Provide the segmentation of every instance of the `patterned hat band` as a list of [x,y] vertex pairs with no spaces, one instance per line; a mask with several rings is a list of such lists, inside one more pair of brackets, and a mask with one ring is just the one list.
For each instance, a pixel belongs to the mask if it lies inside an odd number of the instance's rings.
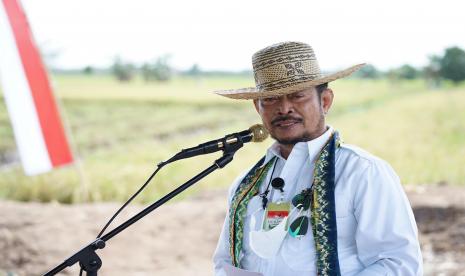
[[312,47],[304,43],[298,42],[284,42],[269,46],[255,53],[252,58],[255,82],[255,87],[227,90],[215,91],[216,94],[235,99],[254,99],[275,96],[279,96],[288,94],[347,76],[361,68],[365,64],[359,64],[338,72],[326,75],[322,74]]
[[315,60],[310,60],[301,60],[290,62],[277,63],[255,71],[254,75],[256,87],[260,91],[272,90],[290,86],[307,81],[314,80],[321,77],[321,75],[319,67]]

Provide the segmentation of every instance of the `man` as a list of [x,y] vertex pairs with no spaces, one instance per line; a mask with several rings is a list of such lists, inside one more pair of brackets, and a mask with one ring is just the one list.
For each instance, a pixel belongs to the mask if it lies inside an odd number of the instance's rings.
[[265,157],[253,167],[237,178],[230,189],[228,211],[214,257],[215,275],[226,275],[224,267],[229,265],[269,276],[314,275],[422,275],[422,260],[413,213],[397,175],[386,162],[356,147],[344,144],[340,141],[337,131],[325,123],[325,117],[333,102],[333,92],[326,83],[346,76],[359,69],[363,64],[357,65],[336,73],[327,75],[321,74],[314,52],[309,45],[297,42],[284,42],[262,49],[253,55],[253,65],[256,87],[236,90],[216,91],[220,95],[235,99],[251,99],[267,130],[276,141],[267,151]]

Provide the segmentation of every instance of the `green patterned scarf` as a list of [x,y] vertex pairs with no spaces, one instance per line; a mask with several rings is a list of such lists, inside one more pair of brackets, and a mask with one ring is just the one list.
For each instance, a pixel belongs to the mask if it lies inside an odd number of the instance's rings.
[[[328,141],[321,151],[315,163],[314,176],[312,187],[311,216],[312,227],[315,243],[317,258],[317,275],[322,276],[339,276],[340,272],[337,249],[337,234],[336,215],[334,191],[335,181],[335,153],[336,149],[340,144],[340,140],[337,132],[335,132]],[[240,268],[240,256],[242,248],[244,220],[249,200],[254,196],[258,195],[260,187],[264,180],[276,157],[274,157],[264,165],[264,156],[248,173],[243,179],[236,190],[232,200],[229,212],[229,233],[230,253],[232,260],[232,265]]]

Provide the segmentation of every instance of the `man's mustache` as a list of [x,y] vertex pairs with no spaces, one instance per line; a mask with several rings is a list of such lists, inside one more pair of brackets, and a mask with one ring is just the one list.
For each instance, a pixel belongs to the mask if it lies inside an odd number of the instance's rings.
[[272,125],[276,125],[278,123],[282,121],[290,120],[298,122],[303,122],[303,119],[301,118],[291,116],[287,115],[283,115],[285,116],[279,116],[272,120],[271,123]]

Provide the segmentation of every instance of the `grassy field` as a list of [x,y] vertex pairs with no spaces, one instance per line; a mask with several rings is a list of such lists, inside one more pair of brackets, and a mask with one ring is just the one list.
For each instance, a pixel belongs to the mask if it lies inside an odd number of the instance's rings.
[[[83,200],[80,185],[82,178],[87,184],[91,200],[124,200],[138,188],[152,172],[157,163],[168,158],[179,150],[245,128],[260,121],[250,102],[224,99],[209,92],[219,89],[252,86],[254,81],[246,77],[177,78],[168,83],[145,83],[139,80],[128,83],[119,83],[109,76],[58,75],[52,78],[56,93],[60,100],[62,114],[66,121],[83,174],[79,175],[76,166],[65,167],[42,175],[31,177],[24,176],[16,155],[14,140],[4,102],[0,100],[0,160],[3,164],[0,168],[0,198],[47,201],[76,202]],[[442,182],[460,185],[465,184],[465,87],[448,87],[438,90],[428,90],[422,81],[391,83],[385,80],[360,80],[351,79],[338,81],[331,85],[337,97],[328,119],[330,124],[339,130],[345,142],[357,145],[390,162],[405,184],[432,184]],[[139,198],[139,202],[150,202],[177,186],[211,164],[218,154],[178,162],[163,169],[158,176]],[[270,139],[260,144],[248,144],[236,154],[235,161],[227,167],[212,174],[182,196],[210,187],[227,187],[238,173],[254,163],[271,143]]]

